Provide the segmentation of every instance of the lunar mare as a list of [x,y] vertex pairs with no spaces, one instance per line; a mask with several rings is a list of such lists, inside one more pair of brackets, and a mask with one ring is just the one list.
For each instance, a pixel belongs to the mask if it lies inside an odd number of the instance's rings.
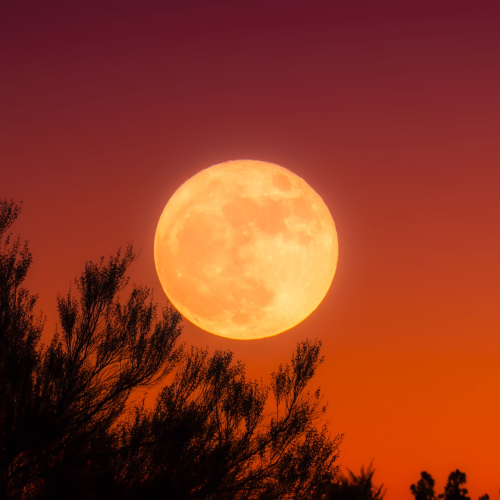
[[325,296],[333,280],[338,258],[338,240],[334,222],[327,207],[321,198],[304,180],[283,167],[271,163],[248,160],[239,160],[218,164],[201,171],[181,185],[165,206],[157,227],[154,246],[155,264],[162,287],[173,305],[185,318],[206,331],[222,336],[237,339],[256,339],[278,334],[293,327],[312,313]]

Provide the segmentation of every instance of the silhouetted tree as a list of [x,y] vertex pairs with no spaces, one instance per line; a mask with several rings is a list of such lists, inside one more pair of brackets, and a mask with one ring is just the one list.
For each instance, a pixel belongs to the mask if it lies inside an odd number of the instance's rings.
[[424,471],[421,474],[421,478],[416,485],[412,484],[410,487],[411,491],[415,498],[415,500],[435,500],[435,493],[434,488],[435,482],[431,475]]
[[[19,239],[11,245],[7,236],[0,261],[0,301],[1,391],[3,396],[1,404],[1,432],[2,466],[0,486],[5,494],[22,496],[39,489],[40,484],[52,476],[62,479],[65,473],[114,450],[111,429],[123,412],[128,398],[133,390],[151,386],[162,380],[180,360],[181,351],[174,345],[180,333],[180,315],[171,307],[164,308],[159,320],[148,289],[134,286],[125,304],[120,304],[117,295],[127,284],[126,270],[135,257],[131,247],[106,262],[87,263],[81,276],[75,282],[80,297],[76,298],[71,294],[57,299],[62,332],[56,334],[48,347],[42,350],[39,343],[43,322],[34,319],[32,311],[36,299],[20,286],[32,260],[26,246],[20,251]],[[2,201],[0,212],[3,233],[19,214],[19,206]]]
[[[306,387],[321,362],[319,342],[300,342],[290,363],[272,374],[270,387],[246,379],[243,364],[233,362],[230,352],[215,352],[211,357],[206,350],[177,347],[181,317],[170,305],[158,313],[147,288],[134,286],[123,304],[117,296],[127,284],[126,270],[135,258],[131,247],[105,261],[87,263],[81,276],[75,280],[77,292],[58,298],[60,327],[47,347],[39,345],[44,322],[32,314],[36,299],[20,286],[32,261],[27,246],[3,236],[19,213],[19,205],[0,201],[0,236],[3,242],[0,265],[0,498],[67,499],[105,498],[232,499],[296,499],[325,498],[320,486],[334,479],[340,437],[330,438],[325,424],[318,430],[319,419],[325,410],[319,390],[310,394]],[[132,392],[161,382],[165,384],[152,408],[130,403]],[[269,393],[273,393],[273,409],[268,408]]]
[[132,451],[120,457],[121,479],[134,498],[146,494],[148,498],[156,498],[166,491],[174,498],[227,499],[297,499],[316,498],[323,482],[332,478],[336,470],[334,466],[340,437],[332,441],[327,434],[326,426],[318,432],[314,421],[323,411],[319,390],[312,394],[306,392],[306,386],[321,361],[319,357],[320,344],[306,341],[299,344],[290,364],[272,374],[271,388],[276,409],[270,414],[265,411],[268,389],[261,383],[246,380],[243,364],[232,364],[232,353],[218,352],[211,356],[204,350],[192,349],[176,372],[174,380],[162,390],[153,409],[136,408],[129,421],[121,426],[122,447]]
[[438,498],[446,500],[470,500],[470,497],[467,496],[467,489],[460,487],[466,483],[466,474],[461,472],[457,468],[457,470],[449,474],[447,485],[446,483],[444,494],[440,494]]
[[327,494],[326,498],[330,500],[382,500],[387,492],[383,488],[383,483],[379,488],[373,484],[373,476],[375,472],[371,463],[366,471],[362,465],[359,476],[349,470],[347,476],[340,473],[327,487]]
[[[458,470],[456,470],[450,474],[443,494],[438,495],[437,499],[452,500],[471,500],[467,495],[468,491],[460,486],[466,483],[466,475]],[[424,471],[421,474],[421,478],[417,485],[413,484],[410,488],[416,500],[434,500],[435,496],[434,489],[435,482],[431,475]],[[489,500],[489,495],[487,494],[479,497],[479,500]]]
[[0,497],[5,498],[10,485],[16,476],[21,473],[25,464],[24,455],[30,446],[30,428],[34,423],[36,401],[34,396],[37,370],[40,364],[40,356],[38,345],[43,326],[42,317],[35,318],[33,311],[36,300],[22,285],[32,261],[32,257],[26,243],[22,246],[19,238],[14,239],[7,232],[19,214],[20,206],[10,202],[0,200],[0,421]]

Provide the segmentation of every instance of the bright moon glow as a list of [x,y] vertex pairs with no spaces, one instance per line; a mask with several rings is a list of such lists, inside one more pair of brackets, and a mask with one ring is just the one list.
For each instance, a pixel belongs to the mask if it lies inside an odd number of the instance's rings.
[[174,194],[165,206],[157,227],[154,246],[155,264],[162,287],[172,303],[183,316],[199,327],[214,334],[235,339],[256,339],[278,334],[295,326],[313,312],[325,296],[333,279],[338,259],[338,242],[334,222],[327,207],[319,195],[301,178],[284,168],[271,163],[247,160],[239,160],[218,164],[199,172],[184,183]]

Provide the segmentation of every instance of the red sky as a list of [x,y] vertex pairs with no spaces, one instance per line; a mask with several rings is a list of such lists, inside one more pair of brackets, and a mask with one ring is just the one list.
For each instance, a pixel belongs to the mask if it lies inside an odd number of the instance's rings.
[[108,255],[131,240],[143,251],[132,269],[132,280],[155,287],[157,300],[166,301],[153,268],[153,237],[160,212],[177,187],[200,169],[229,159],[248,158],[278,163],[301,176],[324,198],[337,225],[340,251],[338,270],[330,292],[315,313],[293,330],[266,340],[243,342],[215,337],[185,322],[183,338],[187,343],[233,350],[252,376],[265,376],[290,357],[297,341],[309,337],[323,340],[325,360],[316,379],[330,402],[331,431],[345,433],[340,463],[355,470],[374,459],[377,480],[388,485],[387,500],[411,499],[409,487],[424,469],[434,475],[440,492],[449,473],[457,468],[466,472],[472,499],[488,492],[493,499],[500,488],[500,360],[500,201],[500,4],[496,1],[412,2],[380,1],[318,2],[265,0],[239,1],[58,1],[4,0],[0,7],[0,196],[23,202],[23,212],[14,229],[28,239],[35,258],[28,284],[47,317],[47,340],[55,327],[55,294],[65,293],[86,260]]

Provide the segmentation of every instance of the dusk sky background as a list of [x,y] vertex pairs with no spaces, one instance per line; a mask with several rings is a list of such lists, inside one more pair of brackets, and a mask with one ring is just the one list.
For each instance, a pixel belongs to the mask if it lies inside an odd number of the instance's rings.
[[457,468],[466,473],[472,499],[486,493],[497,499],[500,483],[500,7],[499,1],[276,1],[153,1],[145,0],[55,1],[1,0],[0,7],[0,197],[23,202],[22,213],[12,231],[28,240],[35,259],[26,286],[39,296],[38,307],[47,317],[44,340],[48,342],[57,324],[56,295],[65,294],[87,260],[109,255],[132,240],[142,254],[131,270],[132,281],[154,287],[157,302],[167,302],[153,267],[153,242],[156,225],[165,204],[177,188],[197,171],[223,161],[246,158],[277,163],[301,176],[323,197],[336,223],[339,239],[339,263],[332,287],[319,308],[300,325],[276,337],[254,341],[237,341],[214,336],[185,321],[181,339],[188,344],[232,350],[251,376],[268,380],[270,372],[289,360],[298,340],[319,338],[323,343],[324,361],[311,387],[321,386],[328,402],[331,433],[345,433],[339,463],[356,471],[374,459],[375,480],[388,486],[387,500],[411,499],[410,486],[424,469],[434,476],[440,493],[449,473]]

